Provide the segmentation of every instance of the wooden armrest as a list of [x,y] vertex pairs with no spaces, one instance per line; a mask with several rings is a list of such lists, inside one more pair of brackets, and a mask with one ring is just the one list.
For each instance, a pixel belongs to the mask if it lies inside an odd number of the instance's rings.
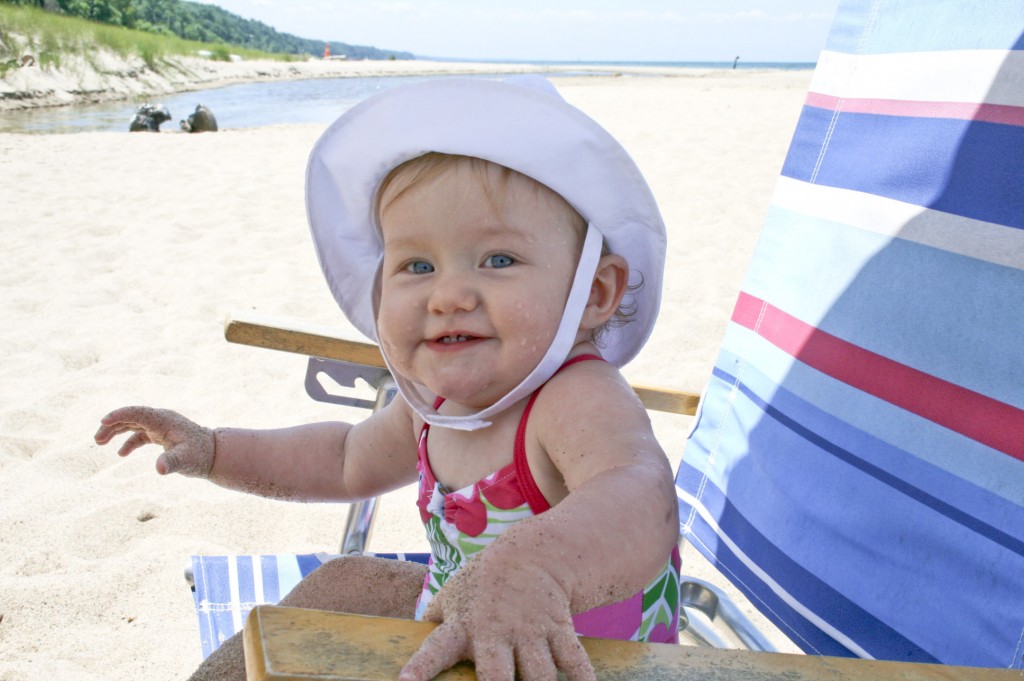
[[[225,325],[225,337],[229,342],[329,359],[337,360],[381,368],[387,368],[378,347],[371,343],[350,340],[339,337],[327,329],[294,323],[250,318],[245,319],[229,318]],[[698,394],[646,386],[632,386],[647,409],[686,415],[695,415],[699,398]]]
[[[392,681],[436,624],[273,606],[256,606],[246,620],[243,637],[248,681],[294,681],[316,679],[323,681]],[[906,681],[949,681],[956,678],[977,681],[1021,681],[1020,670],[969,668],[927,664],[880,661],[703,648],[665,644],[646,644],[612,640],[581,638],[599,680],[648,679],[743,681],[872,681],[891,679]],[[463,663],[439,675],[437,679],[469,681],[477,678],[470,664]]]
[[242,319],[230,318],[225,323],[225,337],[229,342],[316,357],[356,363],[378,368],[387,368],[378,346],[370,343],[341,338],[326,328],[299,324],[290,320],[270,320],[251,318]]

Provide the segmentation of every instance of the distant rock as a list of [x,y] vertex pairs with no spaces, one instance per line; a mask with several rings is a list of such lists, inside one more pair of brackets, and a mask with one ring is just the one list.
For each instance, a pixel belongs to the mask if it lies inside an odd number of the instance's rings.
[[192,133],[205,132],[213,132],[218,130],[218,125],[216,119],[211,111],[203,105],[199,103],[193,113],[188,116],[186,120],[180,121],[180,126],[183,131]]
[[171,119],[171,115],[166,106],[149,104],[142,104],[137,110],[134,117],[130,123],[129,128],[129,132],[160,132],[159,128],[160,124]]

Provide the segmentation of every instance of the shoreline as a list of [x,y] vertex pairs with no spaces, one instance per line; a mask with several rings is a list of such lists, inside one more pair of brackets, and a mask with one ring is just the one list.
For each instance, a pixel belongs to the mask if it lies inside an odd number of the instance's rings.
[[26,110],[92,104],[133,99],[140,103],[149,98],[243,83],[330,78],[369,77],[512,74],[588,74],[604,76],[706,77],[711,75],[726,76],[731,73],[746,74],[784,69],[745,69],[738,71],[728,68],[633,64],[553,64],[420,60],[310,60],[291,62],[264,60],[217,61],[197,57],[174,57],[166,59],[160,71],[154,71],[139,57],[125,58],[109,52],[99,52],[87,60],[79,56],[68,56],[60,67],[41,67],[37,64],[11,69],[0,80],[0,111]]

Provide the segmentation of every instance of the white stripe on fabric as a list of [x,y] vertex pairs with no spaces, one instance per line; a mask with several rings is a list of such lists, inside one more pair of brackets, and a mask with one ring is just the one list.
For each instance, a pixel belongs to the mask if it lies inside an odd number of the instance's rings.
[[1024,52],[1003,50],[965,50],[856,55],[825,50],[820,53],[809,91],[843,98],[982,103],[1024,107],[1024,89],[1019,86],[1024,80]]
[[237,561],[239,556],[230,556],[227,561],[228,569],[228,575],[229,591],[231,602],[231,608],[232,626],[236,632],[242,630],[242,620],[241,611]]
[[[769,303],[795,318],[897,362],[1000,401],[1023,407],[1018,368],[1024,365],[1024,346],[1020,342],[1021,308],[1010,302],[1024,298],[1024,280],[1020,270],[974,258],[774,205],[767,210],[757,248],[757,257],[752,259],[743,285],[744,292]],[[872,310],[873,324],[858,322],[864,309]],[[987,288],[991,295],[978,295]],[[971,326],[965,327],[964,320],[972,320]]]
[[253,599],[255,604],[262,604],[267,602],[264,594],[264,587],[262,569],[261,555],[251,555],[252,564],[252,570],[254,589],[254,595]]
[[743,292],[770,303],[806,323],[816,327],[834,309],[836,302],[850,290],[865,269],[892,241],[890,237],[820,218],[809,213],[772,204],[765,215],[755,254],[751,261],[742,286]]
[[814,185],[788,177],[779,177],[771,203],[784,209],[847,225],[886,236],[898,238],[999,265],[1024,270],[1024,230],[963,217],[872,194],[821,185]]
[[277,565],[277,574],[279,595],[282,599],[301,581],[302,577],[296,556],[288,554],[279,554],[275,556]]
[[774,580],[743,552],[739,546],[723,533],[712,515],[699,500],[677,486],[676,490],[679,501],[688,505],[698,513],[702,519],[715,534],[744,565],[750,570],[774,593],[789,606],[807,620],[858,656],[865,659],[875,659],[870,654],[855,642],[806,607]]

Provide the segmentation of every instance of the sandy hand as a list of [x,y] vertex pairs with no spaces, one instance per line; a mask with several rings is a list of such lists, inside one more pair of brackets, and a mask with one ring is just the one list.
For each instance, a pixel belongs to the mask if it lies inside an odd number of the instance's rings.
[[179,473],[192,477],[208,477],[214,463],[214,432],[197,424],[173,411],[148,407],[132,406],[115,410],[101,419],[101,425],[93,437],[98,444],[107,444],[114,436],[129,432],[133,433],[121,446],[118,451],[119,456],[126,456],[143,445],[154,444],[162,446],[165,451],[157,458],[156,467],[159,474]]
[[441,623],[428,637],[402,670],[398,681],[425,681],[462,660],[473,660],[478,678],[482,681],[544,680],[556,678],[556,670],[561,670],[570,681],[592,681],[595,675],[587,655],[575,634],[567,597],[558,581],[544,570],[535,566],[501,565],[486,554],[495,549],[493,545],[462,568],[438,593],[427,608],[424,619]]

